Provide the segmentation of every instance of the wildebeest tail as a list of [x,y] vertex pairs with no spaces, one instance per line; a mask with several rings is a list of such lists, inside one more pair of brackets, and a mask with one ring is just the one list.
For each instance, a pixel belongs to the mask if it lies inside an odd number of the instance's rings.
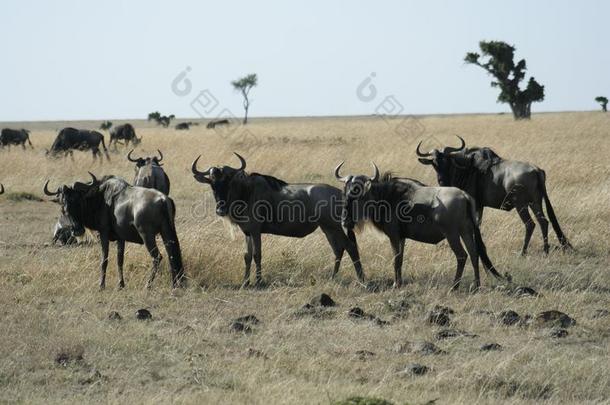
[[538,185],[539,189],[542,194],[545,203],[546,209],[547,214],[549,218],[553,228],[558,238],[560,243],[563,248],[573,248],[561,229],[546,190],[546,175],[543,169],[538,172],[539,181]]
[[26,139],[30,147],[33,149],[33,145],[30,140],[30,136],[29,138],[30,133],[29,130],[25,130]]
[[172,283],[174,287],[184,286],[185,278],[180,246],[175,226],[175,204],[173,200],[168,197],[166,206],[163,211],[164,219],[162,226],[162,237],[169,259],[172,275]]
[[468,202],[468,213],[470,217],[473,227],[474,231],[474,235],[477,251],[485,269],[495,277],[498,279],[502,279],[503,278],[497,271],[491,261],[487,253],[486,247],[483,241],[479,226],[477,221],[478,217],[476,210],[475,204],[473,199],[469,197]]

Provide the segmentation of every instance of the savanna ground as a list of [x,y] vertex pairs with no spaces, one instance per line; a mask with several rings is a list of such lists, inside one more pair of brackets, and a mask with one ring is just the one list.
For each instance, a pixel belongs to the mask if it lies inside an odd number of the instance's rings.
[[[32,123],[10,124],[31,128],[35,150],[0,152],[0,180],[7,190],[0,200],[0,400],[8,402],[215,403],[327,403],[356,395],[378,397],[398,403],[422,404],[435,400],[437,404],[474,403],[608,403],[610,399],[610,317],[595,316],[597,310],[610,309],[610,164],[610,115],[599,113],[553,113],[535,115],[530,122],[514,122],[509,115],[429,116],[409,122],[407,134],[394,131],[399,120],[389,122],[379,117],[255,119],[246,127],[229,134],[196,127],[188,131],[158,128],[143,121],[134,122],[139,135],[143,135],[142,155],[161,148],[172,184],[171,195],[177,203],[177,225],[190,286],[172,293],[166,265],[151,291],[143,290],[150,260],[143,246],[127,245],[125,290],[116,289],[116,248],[112,246],[106,291],[97,291],[100,250],[96,243],[64,248],[51,246],[51,228],[60,210],[53,202],[24,200],[14,193],[26,192],[42,197],[42,184],[51,178],[51,187],[89,178],[87,173],[120,175],[132,181],[133,169],[122,153],[111,153],[111,163],[92,164],[90,154],[76,152],[75,161],[46,159],[43,148],[50,145],[58,129],[69,123]],[[542,297],[516,298],[500,283],[484,275],[482,292],[468,293],[473,273],[468,263],[461,291],[449,293],[456,260],[445,242],[433,247],[408,241],[404,272],[408,285],[398,291],[383,287],[392,275],[392,253],[387,239],[369,230],[358,236],[366,276],[382,287],[373,292],[356,283],[352,266],[346,254],[338,280],[329,280],[334,256],[320,231],[303,239],[263,236],[263,275],[269,286],[263,289],[238,289],[243,273],[244,238],[215,216],[211,189],[195,181],[189,171],[192,160],[201,153],[200,169],[210,164],[239,165],[231,153],[234,149],[247,158],[249,170],[271,174],[285,180],[335,183],[332,172],[337,163],[346,159],[345,172],[370,174],[370,159],[383,169],[436,184],[432,168],[418,164],[413,150],[421,138],[430,149],[441,143],[457,144],[454,134],[461,134],[470,145],[492,145],[501,156],[533,162],[546,170],[550,197],[562,227],[577,250],[571,254],[554,251],[545,257],[537,227],[527,257],[519,256],[524,230],[517,214],[486,209],[482,229],[489,253],[500,272],[510,272],[516,285],[533,287]],[[578,321],[564,338],[550,338],[549,329],[537,326],[504,326],[490,314],[512,309],[523,316],[553,309],[565,312]],[[478,336],[439,340],[434,337],[441,327],[429,324],[426,317],[435,304],[453,308],[452,327]],[[294,313],[313,296],[326,292],[339,304],[318,316],[294,317]],[[230,332],[231,320],[251,313],[262,321],[249,333]],[[446,352],[432,356],[398,348],[427,340]],[[390,323],[382,327],[370,320],[354,320],[346,314],[353,305]],[[430,367],[422,377],[400,372],[413,362]],[[154,317],[149,321],[135,320],[135,310],[148,308]],[[403,301],[410,307],[399,318],[392,304]],[[481,345],[498,342],[504,350],[482,352]],[[77,122],[69,125],[93,128],[100,122]],[[119,311],[123,320],[108,320],[111,311]]]

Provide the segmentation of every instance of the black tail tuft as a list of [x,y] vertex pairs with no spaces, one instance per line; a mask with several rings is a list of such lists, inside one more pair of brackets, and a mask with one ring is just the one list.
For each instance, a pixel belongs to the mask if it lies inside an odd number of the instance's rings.
[[166,210],[164,210],[165,222],[162,226],[162,237],[169,259],[171,270],[173,287],[181,287],[185,286],[186,277],[185,276],[181,254],[181,250],[174,222],[175,212],[175,205],[172,199],[168,198],[168,204]]
[[546,190],[546,174],[542,169],[539,175],[539,188],[544,200],[547,214],[554,230],[563,249],[574,249],[570,243],[561,229]]
[[504,279],[498,272],[495,268],[490,259],[487,253],[486,247],[483,241],[477,221],[477,217],[476,212],[473,201],[469,199],[469,213],[474,230],[474,234],[477,251],[485,269],[487,271],[492,274],[495,278],[500,279]]

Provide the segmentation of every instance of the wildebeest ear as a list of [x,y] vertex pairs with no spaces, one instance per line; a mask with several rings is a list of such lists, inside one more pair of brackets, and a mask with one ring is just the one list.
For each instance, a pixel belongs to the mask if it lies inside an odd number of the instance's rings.
[[61,202],[59,198],[60,197],[54,197],[56,198],[52,198],[50,201],[55,203],[60,204]]
[[202,174],[195,174],[194,177],[196,180],[202,183],[211,184],[212,182],[209,178]]
[[423,164],[426,165],[428,165],[433,164],[433,160],[431,159],[422,158],[418,158],[418,161]]

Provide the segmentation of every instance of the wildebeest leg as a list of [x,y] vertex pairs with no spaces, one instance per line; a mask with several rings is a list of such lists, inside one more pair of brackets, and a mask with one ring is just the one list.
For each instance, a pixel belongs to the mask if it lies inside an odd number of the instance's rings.
[[340,236],[336,235],[336,231],[334,232],[330,229],[326,229],[321,227],[321,229],[325,235],[332,249],[335,256],[335,260],[332,276],[333,280],[339,270],[341,262],[345,249],[343,241]]
[[71,150],[68,152],[71,158],[71,161],[74,162],[73,151]]
[[262,256],[261,251],[261,236],[260,232],[255,232],[251,234],[251,240],[253,255],[254,260],[256,268],[256,279],[255,284],[258,285],[262,284],[262,280],[261,259]]
[[155,235],[149,235],[141,234],[141,236],[149,253],[153,259],[151,273],[148,281],[146,285],[146,288],[150,289],[155,277],[158,270],[159,264],[161,261],[162,257],[158,249],[155,238]]
[[363,272],[362,265],[360,260],[358,248],[354,233],[350,230],[348,233],[347,239],[345,244],[345,248],[352,261],[358,278],[360,282],[364,283],[365,277]]
[[402,285],[402,267],[404,254],[405,240],[406,239],[398,237],[394,237],[390,239],[390,240],[394,254],[394,269],[395,277],[394,288],[400,288]]
[[26,149],[25,140],[21,145],[23,150],[25,151]]
[[245,287],[249,285],[250,273],[253,255],[252,239],[249,235],[245,235],[246,248],[246,252],[244,255],[245,269],[243,281],[241,286]]
[[[459,235],[456,234],[446,235],[447,241],[450,247],[456,256],[457,264],[456,272],[453,285],[451,290],[457,290],[459,287],[465,265],[467,258],[467,254],[462,245]],[[478,264],[478,254],[477,256],[477,266]]]
[[544,249],[545,254],[548,254],[549,250],[548,235],[548,227],[549,223],[544,214],[542,208],[542,201],[531,202],[531,208],[541,228],[541,232],[543,237]]
[[125,287],[123,271],[124,257],[125,241],[123,240],[117,240],[117,260],[119,280],[119,284],[118,285],[119,289],[121,289]]
[[525,236],[523,245],[521,255],[526,255],[528,246],[532,235],[535,228],[535,224],[532,219],[528,209],[527,205],[517,207],[517,211],[521,219],[525,226]]
[[478,291],[480,288],[479,258],[476,244],[473,235],[473,229],[471,228],[462,233],[462,239],[463,241],[471,261],[472,267],[473,265],[475,284],[475,289]]
[[100,284],[99,286],[100,290],[105,289],[105,282],[106,272],[108,264],[109,244],[109,240],[108,235],[100,234],[100,239],[102,250],[101,272],[100,275]]

